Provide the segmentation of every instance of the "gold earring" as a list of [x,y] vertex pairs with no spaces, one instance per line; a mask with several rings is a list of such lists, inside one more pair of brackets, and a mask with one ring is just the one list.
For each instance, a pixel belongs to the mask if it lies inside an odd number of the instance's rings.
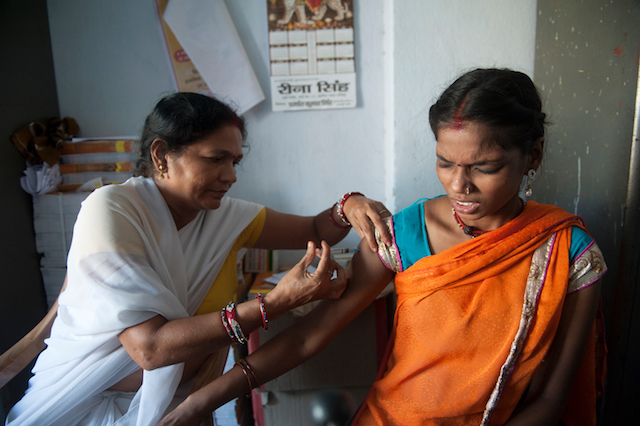
[[164,164],[160,164],[158,167],[158,169],[160,172],[160,179],[164,179],[164,173],[166,169],[165,165]]

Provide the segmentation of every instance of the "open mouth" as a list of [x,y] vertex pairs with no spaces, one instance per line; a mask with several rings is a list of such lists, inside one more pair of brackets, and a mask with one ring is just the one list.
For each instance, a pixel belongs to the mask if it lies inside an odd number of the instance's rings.
[[455,210],[460,214],[472,214],[476,212],[480,206],[479,203],[471,201],[466,201],[452,200],[452,204]]

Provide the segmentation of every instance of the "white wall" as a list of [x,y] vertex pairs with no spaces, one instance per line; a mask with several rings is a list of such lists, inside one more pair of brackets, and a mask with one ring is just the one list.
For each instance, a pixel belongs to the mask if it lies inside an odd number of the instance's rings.
[[471,0],[437,1],[390,0],[394,5],[394,51],[395,141],[396,169],[394,186],[396,191],[396,210],[406,207],[421,197],[432,197],[444,193],[435,173],[435,140],[428,123],[428,110],[440,94],[458,75],[467,70],[479,67],[508,67],[522,71],[533,77],[536,16],[536,0]]
[[[434,98],[461,70],[476,66],[508,66],[533,74],[536,0],[436,1],[400,0],[355,0],[357,69],[359,98],[355,109],[275,113],[270,110],[266,8],[267,0],[225,0],[267,99],[246,113],[251,150],[239,172],[239,179],[232,191],[233,196],[252,200],[280,210],[301,214],[314,214],[330,205],[344,192],[356,190],[386,202],[393,211],[405,207],[419,197],[438,195],[440,191],[434,169],[434,141],[428,126],[427,111]],[[139,133],[145,116],[162,96],[175,89],[166,55],[153,0],[137,1],[121,0],[99,1],[49,0],[48,4],[60,113],[77,119],[83,136],[132,135]],[[342,245],[355,245],[358,237],[353,232]]]

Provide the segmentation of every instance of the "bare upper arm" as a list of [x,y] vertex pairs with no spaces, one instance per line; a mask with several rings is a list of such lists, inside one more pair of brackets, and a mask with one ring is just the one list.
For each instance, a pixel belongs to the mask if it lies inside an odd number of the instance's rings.
[[[366,245],[360,242],[360,251],[355,254],[347,270],[348,285],[342,297],[336,300],[323,300],[320,305],[304,318],[306,326],[315,330],[316,336],[321,341],[321,345],[325,345],[350,322],[372,303],[375,299],[393,278],[394,273],[386,268],[376,253],[371,251]],[[310,342],[315,345],[319,342]]]
[[560,321],[553,343],[544,361],[534,375],[528,398],[543,397],[547,400],[558,401],[563,409],[581,363],[584,356],[593,325],[600,298],[601,284],[599,281],[586,288],[567,295],[564,303]]

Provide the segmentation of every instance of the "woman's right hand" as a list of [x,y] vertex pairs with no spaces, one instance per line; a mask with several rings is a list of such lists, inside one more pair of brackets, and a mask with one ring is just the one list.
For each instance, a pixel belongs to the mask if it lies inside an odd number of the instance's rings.
[[[282,313],[315,300],[326,299],[339,299],[346,288],[347,282],[344,270],[339,264],[330,258],[330,247],[326,242],[322,241],[319,255],[320,259],[316,271],[310,274],[307,270],[314,260],[316,255],[316,245],[310,241],[307,245],[307,250],[305,255],[280,281],[275,288],[264,296],[265,304],[273,306],[269,308]],[[335,270],[337,277],[332,279]]]

